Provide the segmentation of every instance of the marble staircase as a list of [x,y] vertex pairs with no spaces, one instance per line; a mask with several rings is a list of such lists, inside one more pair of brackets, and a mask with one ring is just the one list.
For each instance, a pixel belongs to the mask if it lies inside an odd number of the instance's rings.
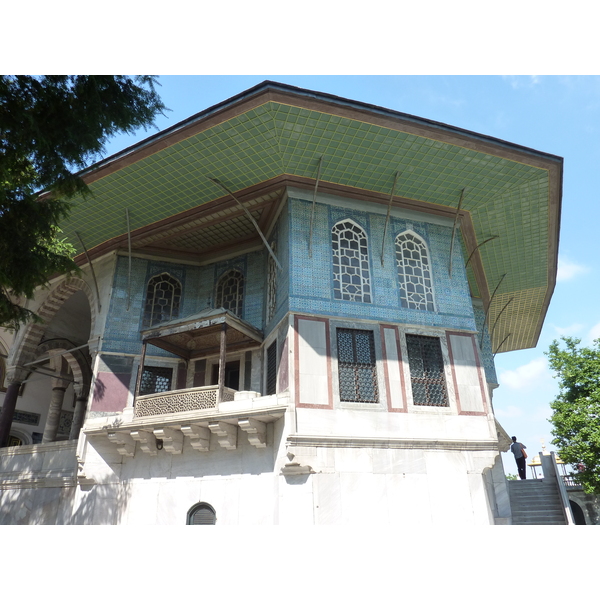
[[558,487],[555,480],[551,478],[543,479],[535,479],[508,481],[509,496],[512,514],[512,525],[568,525],[561,503]]

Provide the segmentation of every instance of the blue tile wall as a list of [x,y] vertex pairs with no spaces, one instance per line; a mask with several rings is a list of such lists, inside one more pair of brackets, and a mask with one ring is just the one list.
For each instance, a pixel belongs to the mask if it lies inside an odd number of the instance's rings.
[[[148,281],[153,276],[166,271],[182,283],[182,300],[180,308],[180,318],[189,317],[209,307],[213,307],[216,281],[227,269],[234,267],[239,268],[246,276],[246,289],[244,303],[244,319],[260,329],[263,325],[263,310],[265,278],[265,252],[257,251],[242,257],[206,266],[179,265],[171,263],[136,258],[132,259],[130,308],[127,312],[128,266],[128,257],[118,257],[115,272],[107,322],[104,334],[103,349],[108,352],[118,352],[137,354],[141,352],[141,335],[144,303]],[[148,356],[160,356],[170,357],[174,355],[148,344],[147,351]]]
[[[486,376],[488,383],[496,384],[498,383],[491,344],[488,331],[487,326],[483,329],[485,318],[485,311],[481,308],[474,306],[474,311],[478,334],[477,335],[477,342],[480,346],[480,353]],[[483,334],[483,344],[481,344],[481,337]]]
[[[273,318],[265,324],[264,332],[265,338],[269,335],[275,325],[282,319],[289,309],[289,263],[290,259],[289,250],[289,233],[290,223],[288,211],[284,209],[279,217],[273,230],[273,233],[269,242],[276,241],[276,256],[283,270],[276,269],[276,306]],[[264,284],[265,291],[264,298],[266,304],[267,275],[267,270],[265,267]],[[265,249],[265,264],[267,264],[268,258],[268,253]]]
[[[290,234],[290,310],[348,318],[370,319],[408,324],[476,330],[476,326],[460,244],[455,242],[453,252],[453,272],[450,278],[448,267],[448,255],[451,241],[452,227],[391,217],[387,230],[384,248],[384,265],[380,264],[385,216],[352,209],[316,204],[313,230],[312,259],[308,259],[308,242],[312,202],[298,199],[289,199]],[[333,279],[331,245],[331,229],[336,222],[348,218],[352,219],[365,230],[369,240],[369,257],[373,298],[372,304],[338,300],[333,299]],[[394,244],[395,236],[409,228],[413,229],[426,241],[430,252],[436,304],[436,312],[401,308]]]

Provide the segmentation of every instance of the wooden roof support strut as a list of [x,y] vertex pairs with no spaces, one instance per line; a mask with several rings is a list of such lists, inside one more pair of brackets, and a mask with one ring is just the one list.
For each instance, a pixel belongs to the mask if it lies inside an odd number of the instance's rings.
[[509,333],[504,339],[498,346],[493,354],[493,358],[495,358],[496,355],[502,346],[512,334],[513,333]]
[[[485,312],[485,316],[481,331],[480,346],[480,350],[482,349],[485,329],[489,313],[490,308],[492,304],[494,297],[497,291],[505,277],[507,273],[504,273],[500,279],[490,298],[487,308]],[[491,334],[490,336],[490,344],[491,342]]]
[[317,192],[321,174],[322,160],[322,155],[319,159],[317,178],[316,178],[312,204],[310,224],[309,237],[309,257],[312,258],[312,234],[313,230],[314,216],[316,200]]
[[84,243],[79,233],[76,230],[76,234],[83,248],[86,257],[90,266],[91,272],[95,287],[97,297],[98,307],[98,312],[101,312],[101,306],[99,290],[94,270],[93,265],[90,258]]
[[381,265],[384,266],[384,254],[385,238],[389,221],[392,203],[393,198],[395,191],[396,184],[400,173],[397,171],[394,176],[394,180],[388,204],[386,219],[384,227],[383,235],[382,240],[381,261]]
[[244,211],[253,224],[255,228],[278,268],[282,271],[283,270],[278,260],[273,251],[268,243],[257,222],[252,216],[249,211],[235,196],[221,181],[216,178],[207,177],[208,179],[214,183],[219,186],[229,194]]
[[509,299],[500,312],[497,317],[492,328],[492,330],[490,334],[490,341],[492,340],[493,334],[496,326],[500,318],[500,317],[504,311],[512,301],[513,299],[514,301],[514,296]]
[[454,221],[451,240],[449,260],[449,276],[452,277],[452,259],[453,249],[458,220],[460,213],[461,208],[465,190],[467,188],[463,188],[461,192],[460,198],[458,204]]
[[465,264],[465,269],[466,269],[470,262],[473,256],[478,249],[488,242],[493,240],[499,238],[498,234],[493,236],[485,240],[476,246],[469,256]]

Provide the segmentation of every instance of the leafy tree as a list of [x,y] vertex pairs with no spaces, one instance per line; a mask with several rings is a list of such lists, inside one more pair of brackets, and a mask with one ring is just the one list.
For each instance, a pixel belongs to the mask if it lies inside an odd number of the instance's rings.
[[73,260],[74,248],[60,238],[59,222],[69,214],[72,198],[77,194],[86,195],[91,193],[77,172],[102,157],[104,146],[110,137],[121,132],[131,133],[140,127],[146,129],[154,123],[155,117],[166,109],[155,89],[156,78],[151,76],[0,76],[0,326],[14,329],[37,316],[17,303],[19,298],[32,298],[36,288],[48,283],[49,278],[56,273],[68,273],[78,270]]
[[505,476],[507,480],[512,481],[517,480],[518,478],[516,474],[506,474]]
[[553,426],[552,434],[556,437],[551,442],[558,447],[561,459],[572,466],[578,471],[575,475],[586,493],[600,493],[600,339],[595,340],[592,348],[579,347],[580,339],[568,337],[562,337],[566,348],[562,348],[556,340],[551,344],[547,353],[550,366],[556,373],[555,377],[559,380],[559,395],[550,405],[554,412],[550,420]]

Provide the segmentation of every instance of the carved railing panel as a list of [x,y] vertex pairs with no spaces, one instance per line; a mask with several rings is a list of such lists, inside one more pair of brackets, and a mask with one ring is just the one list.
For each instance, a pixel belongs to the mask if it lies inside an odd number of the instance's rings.
[[[135,404],[135,418],[144,417],[207,409],[216,409],[219,401],[218,386],[206,386],[201,388],[193,388],[166,392],[138,397]],[[221,402],[234,401],[235,390],[224,388]]]

